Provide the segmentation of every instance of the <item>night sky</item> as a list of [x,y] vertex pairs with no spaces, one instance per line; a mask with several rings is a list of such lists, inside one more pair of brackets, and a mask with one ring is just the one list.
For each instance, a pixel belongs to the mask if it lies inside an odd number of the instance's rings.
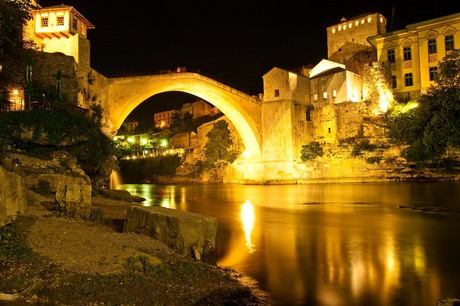
[[[105,76],[122,76],[154,73],[183,66],[189,71],[196,71],[249,94],[262,93],[262,76],[274,67],[289,69],[317,63],[327,56],[326,28],[339,22],[341,17],[351,18],[366,13],[382,13],[388,20],[389,27],[395,7],[394,24],[405,25],[460,12],[460,0],[380,0],[302,1],[296,0],[274,1],[246,0],[221,1],[217,0],[147,0],[125,1],[101,0],[42,0],[38,3],[44,7],[63,4],[73,6],[96,27],[87,33],[91,43],[91,66]],[[168,110],[172,107],[162,106]]]

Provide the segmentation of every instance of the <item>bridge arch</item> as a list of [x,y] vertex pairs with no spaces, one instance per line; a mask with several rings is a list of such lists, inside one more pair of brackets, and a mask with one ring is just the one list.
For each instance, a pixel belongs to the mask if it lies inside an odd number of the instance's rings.
[[102,107],[108,124],[109,132],[113,133],[117,131],[130,113],[139,105],[146,100],[154,95],[166,92],[177,91],[191,94],[211,103],[225,114],[234,125],[241,137],[247,151],[248,150],[253,158],[261,156],[261,102],[254,97],[248,95],[214,80],[196,73],[180,72],[155,75],[117,78],[112,78],[108,79],[108,98],[106,103]]

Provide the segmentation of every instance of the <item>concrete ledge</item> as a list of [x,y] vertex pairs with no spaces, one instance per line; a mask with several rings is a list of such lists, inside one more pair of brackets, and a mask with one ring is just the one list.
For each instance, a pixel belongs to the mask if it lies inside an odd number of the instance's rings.
[[185,256],[189,256],[199,260],[203,257],[204,261],[209,261],[213,260],[215,249],[215,243],[217,231],[217,218],[197,214],[178,210],[154,206],[148,207],[137,205],[132,205],[128,210],[123,232],[133,232],[149,236],[165,243],[170,247],[176,250],[181,254]]

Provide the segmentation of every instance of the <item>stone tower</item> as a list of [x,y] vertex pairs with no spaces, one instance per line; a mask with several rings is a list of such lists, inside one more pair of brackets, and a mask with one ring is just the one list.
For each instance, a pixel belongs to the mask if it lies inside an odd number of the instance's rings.
[[361,47],[367,48],[372,46],[367,39],[371,36],[378,35],[386,33],[386,27],[387,21],[385,17],[378,13],[372,13],[370,14],[363,14],[349,19],[342,17],[339,23],[331,26],[327,28],[327,37],[328,59],[332,59],[337,52],[340,52],[342,47],[348,43],[354,45],[357,50]]

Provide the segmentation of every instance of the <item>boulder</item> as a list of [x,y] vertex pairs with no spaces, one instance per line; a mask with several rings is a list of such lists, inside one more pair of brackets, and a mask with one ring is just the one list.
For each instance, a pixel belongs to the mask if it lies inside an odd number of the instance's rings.
[[23,213],[27,206],[27,202],[25,194],[26,190],[25,184],[21,176],[15,173],[7,171],[0,165],[0,226],[3,225],[9,216],[15,216],[19,213]]
[[217,218],[213,217],[205,216],[194,213],[161,207],[154,206],[148,207],[136,205],[131,205],[127,213],[127,219],[124,226],[124,232],[133,232],[149,236],[165,243],[170,247],[178,251],[180,254],[194,258],[198,260],[202,257],[204,261],[212,261],[214,257],[215,247],[215,243],[217,232]]
[[62,212],[69,216],[79,216],[86,219],[90,217],[92,204],[91,201],[91,197],[92,189],[91,185],[73,184],[59,184],[56,191],[55,200],[57,208]]

